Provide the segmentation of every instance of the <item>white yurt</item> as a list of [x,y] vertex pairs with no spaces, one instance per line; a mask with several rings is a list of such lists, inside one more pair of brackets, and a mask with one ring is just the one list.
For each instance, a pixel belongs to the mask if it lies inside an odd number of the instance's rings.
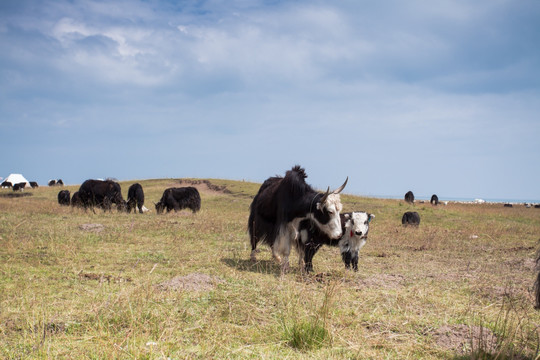
[[21,174],[10,174],[8,177],[3,180],[4,181],[10,182],[13,185],[20,183],[26,183],[26,187],[31,187],[29,181]]

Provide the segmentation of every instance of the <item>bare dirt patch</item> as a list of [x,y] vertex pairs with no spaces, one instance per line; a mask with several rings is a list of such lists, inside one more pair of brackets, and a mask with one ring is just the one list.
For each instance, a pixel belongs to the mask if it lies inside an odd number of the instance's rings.
[[10,198],[15,198],[31,196],[34,194],[27,192],[14,192],[12,193],[8,193],[0,194],[1,197]]
[[95,223],[97,224],[83,224],[79,225],[79,229],[83,230],[84,231],[89,231],[98,233],[104,230],[104,225]]
[[209,291],[215,288],[217,285],[225,282],[223,279],[205,274],[201,273],[194,273],[184,276],[177,276],[170,280],[157,284],[156,288],[161,291],[188,291],[192,292]]
[[89,273],[85,273],[81,272],[80,274],[79,272],[79,278],[87,280],[94,280],[100,282],[98,283],[108,282],[108,283],[112,282],[116,283],[125,282],[132,282],[132,279],[129,277],[125,277],[115,276],[103,274]]
[[535,267],[535,260],[531,258],[527,258],[529,259],[514,259],[505,261],[504,264],[510,268],[511,270],[526,271],[534,271]]
[[385,289],[397,289],[402,287],[405,285],[406,279],[402,274],[380,274],[360,279],[355,279],[345,278],[338,272],[323,272],[315,274],[301,274],[296,280],[311,283],[321,283],[326,284],[332,282],[339,282],[357,290],[360,290],[364,288]]
[[380,274],[359,280],[356,288],[359,289],[366,287],[368,288],[387,289],[395,289],[403,287],[405,282],[405,277],[400,274]]
[[497,338],[489,329],[479,326],[455,325],[445,325],[435,330],[432,334],[438,346],[446,350],[454,351],[460,355],[463,355],[479,351],[482,351],[488,353],[494,353],[497,348]]

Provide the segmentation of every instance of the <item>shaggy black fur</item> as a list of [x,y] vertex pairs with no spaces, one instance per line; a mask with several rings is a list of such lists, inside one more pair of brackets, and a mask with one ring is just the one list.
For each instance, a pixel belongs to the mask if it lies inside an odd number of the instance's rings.
[[409,203],[413,204],[414,202],[414,195],[412,191],[408,191],[405,195],[404,200]]
[[143,213],[144,198],[144,194],[142,186],[138,182],[129,187],[128,191],[127,202],[127,212],[130,213],[132,209],[136,212],[136,208],[139,208],[139,213]]
[[91,179],[84,182],[79,189],[79,197],[84,208],[87,208],[97,206],[105,210],[111,210],[112,204],[116,204],[118,211],[124,211],[126,208],[126,203],[122,196],[121,187],[118,183],[110,180],[93,180]]
[[70,194],[69,190],[61,190],[58,194],[58,203],[61,205],[65,206],[69,206],[70,204]]
[[155,204],[156,212],[160,215],[165,208],[169,213],[171,210],[178,211],[187,208],[192,210],[193,214],[201,209],[201,200],[200,195],[197,189],[193,187],[181,187],[179,188],[169,188],[165,190],[159,202]]
[[413,225],[418,226],[420,223],[420,217],[418,213],[416,212],[405,212],[403,215],[402,220],[402,224],[405,225]]
[[72,195],[71,200],[71,206],[76,207],[83,207],[83,204],[79,194],[79,191],[77,191]]
[[[317,203],[324,203],[329,191],[325,195],[316,191],[304,181],[307,177],[304,169],[297,165],[285,173],[285,177],[276,176],[268,178],[261,186],[250,206],[250,213],[248,221],[248,228],[253,255],[259,242],[262,241],[272,247],[278,236],[280,229],[295,219],[304,218],[309,214],[313,215],[319,223],[324,224],[328,223],[332,216],[324,206],[317,210]],[[342,190],[346,183],[345,183],[338,192]]]

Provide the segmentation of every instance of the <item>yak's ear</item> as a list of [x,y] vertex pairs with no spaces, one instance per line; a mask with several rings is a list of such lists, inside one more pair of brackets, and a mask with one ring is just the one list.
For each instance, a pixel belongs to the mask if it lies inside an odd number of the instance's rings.
[[368,223],[371,222],[372,219],[376,217],[375,216],[374,214],[368,214]]

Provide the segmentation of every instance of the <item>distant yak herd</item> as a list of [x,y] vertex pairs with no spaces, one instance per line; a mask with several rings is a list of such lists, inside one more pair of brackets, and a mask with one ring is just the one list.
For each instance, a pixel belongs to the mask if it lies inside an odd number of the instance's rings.
[[[27,184],[26,182],[22,182],[13,184],[11,182],[7,181],[3,181],[0,185],[0,187],[5,188],[12,188],[14,192],[15,191],[21,191],[25,189]],[[39,187],[38,183],[34,181],[30,181],[32,182],[29,182],[30,187],[34,189]]]
[[[97,207],[110,212],[114,204],[118,211],[130,213],[132,211],[142,213],[147,209],[144,206],[145,197],[142,185],[138,183],[133,184],[129,187],[127,201],[123,198],[120,184],[112,180],[99,180],[89,179],[84,182],[76,192],[71,195],[69,190],[61,190],[58,194],[58,201],[59,205],[78,207],[85,209],[93,209]],[[193,187],[180,187],[178,188],[167,188],[163,193],[162,197],[155,205],[156,212],[160,214],[166,209],[167,213],[174,209],[175,212],[184,209],[189,209],[194,213],[200,210],[201,206],[201,198],[197,189]]]
[[[251,260],[256,262],[257,246],[261,241],[271,248],[273,256],[281,265],[282,274],[289,270],[289,257],[291,248],[295,248],[299,256],[299,265],[302,270],[308,273],[313,271],[313,257],[323,245],[338,247],[345,267],[358,271],[358,252],[366,244],[370,225],[375,216],[365,211],[354,211],[343,213],[339,194],[346,186],[348,179],[334,191],[318,192],[305,182],[307,175],[304,169],[297,165],[282,176],[271,177],[264,181],[251,203],[247,227],[251,245]],[[95,180],[89,179],[84,182],[71,197],[69,190],[61,190],[58,194],[58,204],[87,209],[97,207],[109,212],[114,205],[118,211],[143,213],[146,209],[144,205],[145,197],[143,188],[138,182],[129,186],[127,201],[123,199],[120,184],[112,180]],[[159,201],[154,206],[159,215],[165,211],[188,209],[195,213],[201,209],[201,196],[195,187],[173,187],[165,189]],[[420,215],[415,211],[406,211],[402,217],[402,225],[418,227],[420,223]],[[537,268],[538,274],[535,284],[535,307],[540,310],[540,251],[537,255]],[[415,200],[413,192],[409,190],[404,197],[405,203],[414,204]],[[434,194],[429,201],[434,207],[439,204],[438,196]],[[63,185],[62,179],[49,181],[49,186]],[[2,187],[13,185],[3,182]]]
[[[5,180],[7,181],[3,181],[0,185],[1,188],[12,188],[13,191],[23,191],[26,187],[27,182],[22,182],[13,184],[12,182]],[[50,180],[48,183],[49,186],[63,186],[64,184],[61,178],[57,180]],[[38,188],[39,186],[37,182],[33,181],[29,181],[28,183],[32,189]]]

